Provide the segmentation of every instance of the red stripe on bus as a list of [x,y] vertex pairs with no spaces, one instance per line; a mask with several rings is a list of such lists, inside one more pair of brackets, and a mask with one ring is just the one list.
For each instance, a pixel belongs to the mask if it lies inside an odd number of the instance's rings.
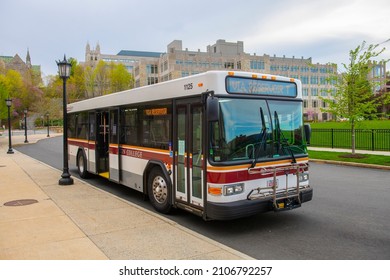
[[[233,170],[229,172],[207,172],[207,183],[224,184],[236,183],[238,182],[254,180],[266,178],[271,178],[273,177],[273,173],[269,174],[263,174],[259,173],[255,174],[250,174],[249,175],[248,170],[237,170],[235,171]],[[276,173],[276,176],[285,176],[286,172],[282,171]],[[287,174],[294,174],[296,173],[296,169],[291,169]]]
[[[121,155],[126,156],[143,159],[146,160],[158,160],[162,161],[166,163],[171,163],[171,165],[173,161],[172,159],[169,155],[169,150],[163,152],[165,153],[158,152],[154,152],[153,149],[148,150],[144,149],[138,149],[125,147],[121,147]],[[110,153],[118,155],[118,146],[110,145]]]
[[96,146],[94,142],[90,142],[86,140],[73,139],[69,138],[68,140],[68,144],[90,149],[95,149],[95,145]]

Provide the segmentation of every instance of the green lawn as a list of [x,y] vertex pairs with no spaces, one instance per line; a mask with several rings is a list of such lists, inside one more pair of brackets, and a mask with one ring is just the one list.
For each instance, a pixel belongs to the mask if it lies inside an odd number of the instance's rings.
[[[347,122],[319,122],[311,123],[312,130],[311,145],[317,147],[351,148],[351,130],[350,123],[346,121]],[[356,126],[356,149],[365,150],[390,150],[390,120],[377,120],[373,121],[365,121],[359,122]]]
[[[390,120],[373,120],[371,121],[362,121],[357,123],[356,126],[357,129],[390,129]],[[347,121],[343,121],[345,122],[316,122],[310,123],[310,124],[312,128],[325,129],[351,129],[351,124]]]
[[362,156],[362,158],[355,158],[343,157],[343,155],[349,155],[349,154],[337,152],[315,151],[313,151],[309,150],[309,158],[313,159],[334,160],[332,161],[354,162],[368,164],[372,164],[390,166],[390,156],[385,156],[366,154],[358,154]]

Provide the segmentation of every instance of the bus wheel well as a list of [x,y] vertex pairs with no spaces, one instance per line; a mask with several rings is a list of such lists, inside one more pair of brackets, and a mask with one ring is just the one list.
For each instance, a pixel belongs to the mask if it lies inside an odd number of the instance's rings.
[[148,178],[151,171],[155,168],[160,168],[169,182],[170,186],[172,186],[172,185],[169,174],[168,173],[166,170],[165,166],[162,162],[158,161],[149,161],[144,171],[143,178],[143,193],[147,195],[148,195]]
[[164,166],[163,167],[159,164],[152,164],[148,165],[145,171],[149,171],[143,176],[148,178],[146,180],[146,185],[147,195],[151,204],[157,211],[165,214],[169,213],[172,207],[172,186],[170,177]]

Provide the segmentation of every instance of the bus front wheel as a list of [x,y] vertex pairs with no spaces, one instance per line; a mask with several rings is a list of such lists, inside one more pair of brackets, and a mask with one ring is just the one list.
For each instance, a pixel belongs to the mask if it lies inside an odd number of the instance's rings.
[[148,178],[148,195],[152,205],[158,211],[162,213],[168,213],[171,209],[171,190],[169,182],[165,176],[160,168],[156,167],[150,171]]

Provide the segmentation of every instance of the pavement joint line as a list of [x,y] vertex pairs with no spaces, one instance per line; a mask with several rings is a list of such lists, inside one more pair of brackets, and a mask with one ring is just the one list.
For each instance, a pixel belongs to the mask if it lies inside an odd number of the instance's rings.
[[[214,240],[185,227],[170,219],[159,214],[144,208],[122,198],[116,196],[102,189],[96,187],[91,184],[76,177],[72,176],[72,178],[80,183],[84,184],[100,192],[110,196],[127,204],[143,212],[163,221],[164,222],[182,231],[199,239],[215,246],[232,254],[247,260],[254,260],[254,258],[241,252],[234,249]],[[108,257],[96,243],[88,237],[94,235],[89,235],[81,228],[77,224],[72,217],[67,214],[52,198],[52,200],[61,211],[63,211],[71,220],[83,233],[88,238]],[[49,165],[36,159],[22,153],[16,150],[20,154],[24,156],[28,157],[36,162],[60,173],[62,171]],[[49,197],[50,197],[42,187],[34,181],[35,184]],[[26,174],[27,171],[21,167]],[[53,184],[52,186],[58,186]],[[31,176],[29,176],[32,180]]]

